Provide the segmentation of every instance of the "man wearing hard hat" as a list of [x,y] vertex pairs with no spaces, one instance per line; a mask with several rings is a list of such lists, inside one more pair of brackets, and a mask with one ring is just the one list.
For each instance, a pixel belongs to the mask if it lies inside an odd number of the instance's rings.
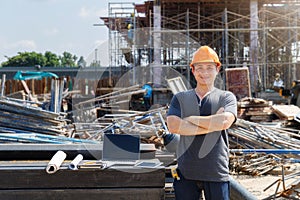
[[183,92],[179,92],[172,98],[167,118],[167,124],[170,132],[174,134],[179,134],[180,138],[176,153],[178,165],[177,172],[179,177],[174,180],[175,195],[178,200],[199,199],[203,191],[206,200],[229,200],[229,147],[228,136],[226,131],[235,121],[237,117],[237,104],[235,95],[231,92],[218,89],[214,87],[214,83],[221,66],[218,56],[214,50],[207,46],[201,46],[194,54],[190,67],[197,82],[196,88]]

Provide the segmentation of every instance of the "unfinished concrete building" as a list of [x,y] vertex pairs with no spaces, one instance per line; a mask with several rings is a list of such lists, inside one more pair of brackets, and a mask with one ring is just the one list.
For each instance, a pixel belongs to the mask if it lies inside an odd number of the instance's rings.
[[157,0],[153,1],[146,1],[142,4],[128,3],[108,3],[108,16],[101,18],[109,30],[109,44],[110,67],[148,67],[152,64],[171,67],[177,70],[189,80],[191,79],[189,65],[193,52],[202,45],[209,45],[217,51],[221,59],[223,73],[226,68],[248,67],[250,74],[251,89],[252,93],[271,88],[276,72],[281,74],[286,88],[290,88],[293,80],[300,79],[299,56],[300,1],[296,0],[232,0],[228,1],[212,0]]

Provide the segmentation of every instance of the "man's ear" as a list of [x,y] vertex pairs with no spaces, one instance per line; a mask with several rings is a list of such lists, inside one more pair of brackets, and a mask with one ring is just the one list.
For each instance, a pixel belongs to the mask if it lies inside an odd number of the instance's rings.
[[194,67],[191,67],[191,70],[193,74],[194,72]]

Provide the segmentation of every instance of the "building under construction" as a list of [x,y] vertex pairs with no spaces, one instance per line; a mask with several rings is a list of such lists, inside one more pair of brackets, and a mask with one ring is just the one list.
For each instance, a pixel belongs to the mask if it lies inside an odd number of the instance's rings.
[[189,80],[191,79],[189,65],[192,57],[192,53],[202,45],[209,45],[218,52],[223,66],[222,72],[229,68],[247,67],[249,70],[252,93],[271,88],[276,73],[280,73],[286,88],[290,88],[293,80],[300,79],[299,60],[299,48],[300,0],[232,0],[228,1],[212,0],[157,0],[153,1],[146,1],[142,4],[130,3],[116,3],[112,2],[108,4],[109,15],[101,18],[109,30],[109,55],[110,67],[148,67],[152,64],[176,69]]

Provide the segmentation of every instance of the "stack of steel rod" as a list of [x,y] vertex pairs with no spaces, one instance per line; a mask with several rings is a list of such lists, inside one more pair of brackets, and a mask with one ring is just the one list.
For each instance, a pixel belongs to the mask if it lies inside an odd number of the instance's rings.
[[237,155],[235,154],[231,155],[230,159],[230,163],[231,173],[244,174],[255,176],[258,176],[266,174],[278,167],[281,166],[281,162],[276,155],[272,154],[262,154],[252,153],[254,154],[241,155]]
[[107,94],[102,95],[85,101],[81,101],[80,99],[73,98],[73,107],[72,114],[75,121],[79,123],[85,122],[95,122],[99,120],[98,115],[99,113],[101,118],[103,114],[128,114],[126,115],[135,114],[141,114],[142,112],[135,111],[130,109],[130,101],[133,95],[141,94],[141,98],[146,91],[146,89],[140,89],[140,85],[133,85],[135,86],[127,87],[123,88],[112,92]]
[[[2,98],[0,101],[0,127],[2,127],[1,133],[14,132],[26,132],[41,133],[51,135],[65,135],[67,131],[66,126],[67,128],[67,121],[65,118],[65,113],[57,113],[44,110],[38,105],[34,105],[32,102],[23,101],[12,99],[6,98]],[[10,129],[4,129],[8,127]]]
[[25,133],[21,132],[23,133],[0,133],[0,141],[3,143],[11,142],[18,143],[47,143],[58,144],[81,143],[79,144],[85,143],[89,143],[96,144],[97,142],[92,140],[80,139],[74,138],[70,138],[63,136],[56,135],[58,136],[34,133]]
[[228,133],[230,137],[230,143],[232,147],[236,148],[257,149],[262,149],[260,148],[267,149],[300,149],[300,135],[290,130],[285,130],[284,128],[268,126],[244,120],[238,119],[234,126],[229,129]]
[[228,130],[230,145],[230,150],[231,154],[230,165],[232,172],[243,173],[254,175],[262,175],[270,172],[276,168],[283,166],[287,168],[291,166],[293,162],[299,162],[300,154],[300,136],[296,133],[299,131],[284,128],[260,124],[239,119],[238,119],[234,126]]

